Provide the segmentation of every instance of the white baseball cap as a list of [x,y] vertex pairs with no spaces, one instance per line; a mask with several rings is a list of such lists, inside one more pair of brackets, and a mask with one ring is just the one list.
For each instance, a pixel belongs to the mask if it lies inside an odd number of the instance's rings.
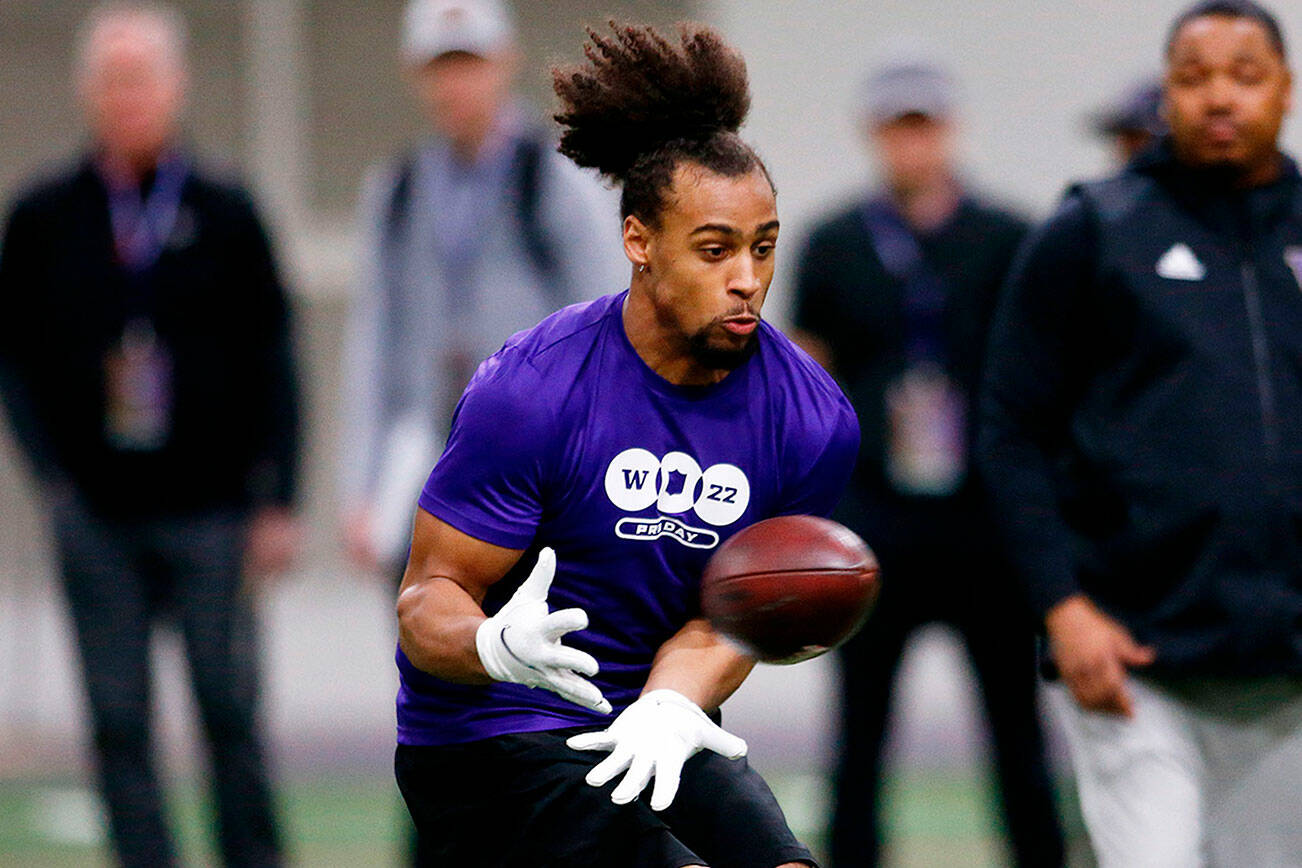
[[883,64],[870,71],[861,89],[862,110],[867,119],[874,123],[886,123],[911,114],[918,114],[933,118],[947,117],[953,113],[957,100],[955,81],[945,67],[929,59],[899,58]]
[[501,0],[411,0],[406,9],[403,34],[403,56],[411,64],[422,65],[446,53],[461,52],[483,56],[506,47],[513,41],[514,31],[510,15]]

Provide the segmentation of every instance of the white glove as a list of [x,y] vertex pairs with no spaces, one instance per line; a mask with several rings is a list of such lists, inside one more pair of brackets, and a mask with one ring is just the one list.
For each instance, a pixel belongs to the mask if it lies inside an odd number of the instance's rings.
[[747,742],[718,726],[690,699],[671,689],[658,689],[645,694],[626,708],[605,731],[574,735],[567,740],[567,746],[577,750],[606,750],[612,753],[590,771],[584,780],[592,786],[602,786],[628,768],[628,772],[612,793],[612,801],[619,805],[631,802],[644,790],[654,774],[656,780],[650,803],[652,810],[661,811],[670,805],[677,791],[683,763],[704,747],[729,759],[738,759],[747,753]]
[[549,690],[572,702],[604,714],[610,713],[612,707],[596,686],[581,676],[591,677],[599,671],[598,663],[590,654],[561,644],[560,639],[564,634],[588,627],[588,615],[580,608],[565,609],[549,614],[546,600],[555,571],[556,559],[552,548],[542,548],[533,570],[502,609],[481,623],[476,632],[476,650],[486,671],[494,679]]

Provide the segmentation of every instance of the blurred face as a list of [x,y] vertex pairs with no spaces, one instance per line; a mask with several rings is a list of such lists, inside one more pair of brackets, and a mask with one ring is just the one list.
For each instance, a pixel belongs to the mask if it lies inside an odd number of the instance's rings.
[[646,281],[659,332],[677,354],[688,357],[699,371],[728,371],[738,366],[753,352],[763,303],[774,273],[774,250],[779,230],[775,196],[769,180],[759,168],[739,177],[723,177],[690,162],[678,165],[658,227],[648,228],[631,216],[625,222],[625,250],[635,265],[646,264]]
[[125,16],[105,20],[90,34],[84,48],[79,79],[79,90],[92,134],[99,145],[108,152],[134,165],[150,166],[174,139],[184,99],[186,76],[179,48],[166,26],[143,15]]
[[418,95],[435,127],[456,144],[477,144],[486,135],[508,96],[515,63],[513,52],[504,52],[485,57],[462,52],[450,52],[437,57],[416,71],[416,87]]
[[953,127],[949,120],[913,113],[873,126],[870,131],[871,142],[886,186],[893,191],[905,193],[949,179],[951,173],[953,141]]
[[1164,94],[1164,106],[1177,155],[1183,162],[1196,167],[1233,169],[1245,175],[1276,164],[1279,131],[1291,101],[1291,77],[1281,57],[1270,42],[1267,31],[1260,23],[1244,18],[1205,16],[1188,21],[1177,33],[1168,52]]

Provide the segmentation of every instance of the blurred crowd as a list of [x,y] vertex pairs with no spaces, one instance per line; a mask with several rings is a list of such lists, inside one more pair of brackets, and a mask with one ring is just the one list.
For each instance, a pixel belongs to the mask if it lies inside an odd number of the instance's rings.
[[[1291,161],[1281,202],[1240,200],[1208,177],[1185,178],[1167,126],[1174,87],[1194,88],[1172,42],[1165,77],[1137,82],[1087,121],[1116,154],[1117,170],[1154,188],[1090,188],[1073,199],[1105,216],[1065,241],[1090,235],[1097,250],[1041,253],[1055,238],[966,181],[959,161],[959,87],[944,63],[923,54],[893,56],[865,73],[853,118],[880,182],[821,219],[799,246],[792,333],[804,349],[836,376],[859,415],[863,444],[851,489],[837,516],[872,544],[888,579],[864,630],[838,651],[841,675],[831,865],[877,865],[881,855],[883,754],[896,676],[907,639],[923,624],[951,624],[972,660],[991,736],[1003,822],[1016,865],[1063,865],[1064,846],[1038,705],[1046,674],[1083,660],[1045,642],[1045,622],[1067,599],[1093,606],[1085,632],[1051,631],[1050,639],[1107,634],[1117,649],[1096,652],[1118,679],[1170,648],[1187,648],[1185,663],[1125,692],[1064,671],[1071,692],[1060,694],[1091,836],[1104,861],[1143,830],[1100,844],[1098,828],[1115,821],[1119,769],[1087,774],[1090,763],[1135,764],[1135,755],[1104,755],[1096,742],[1125,740],[1089,714],[1107,705],[1137,721],[1150,704],[1166,717],[1210,715],[1206,679],[1252,679],[1244,688],[1284,720],[1270,742],[1290,764],[1302,749],[1299,622],[1279,627],[1281,647],[1251,644],[1252,621],[1300,612],[1298,570],[1279,566],[1297,551],[1294,427],[1296,339],[1277,334],[1301,316],[1302,233]],[[226,865],[276,865],[284,859],[259,719],[258,639],[251,609],[259,578],[288,570],[299,553],[300,388],[285,281],[249,191],[206,166],[188,145],[182,122],[188,80],[186,23],[166,5],[114,2],[97,8],[78,31],[74,82],[91,144],[75,166],[30,184],[8,207],[0,258],[0,397],[48,515],[91,714],[93,762],[121,863],[162,866],[177,861],[152,754],[149,646],[156,621],[178,624],[210,759],[219,846]],[[629,267],[610,243],[605,192],[555,151],[554,134],[516,94],[520,52],[510,11],[496,0],[411,0],[400,35],[402,58],[427,134],[371,168],[359,196],[360,255],[344,345],[339,538],[357,568],[401,579],[416,496],[447,434],[453,408],[476,366],[508,337],[562,306],[624,288]],[[1136,315],[1128,308],[1099,324],[1089,293],[1120,294],[1121,272],[1154,256],[1125,244],[1149,231],[1158,235],[1157,275],[1172,281],[1157,297],[1211,283],[1212,249],[1248,249],[1231,274],[1254,274],[1251,256],[1282,239],[1293,259],[1264,265],[1248,280],[1244,372],[1213,368],[1206,392],[1178,391],[1203,345],[1170,329],[1210,327],[1230,316],[1205,297],[1196,313]],[[1167,449],[1173,478],[1210,466],[1238,492],[1267,492],[1235,518],[1279,531],[1252,542],[1218,535],[1230,505],[1207,495],[1182,512],[1127,515],[1120,490],[1089,490],[1119,463],[1139,476],[1174,428],[1210,438],[1256,435],[1257,418],[1212,424],[1218,392],[1257,390],[1267,422],[1264,470],[1245,457]],[[1065,587],[1028,592],[1014,577],[1050,569],[1026,556],[1060,528],[1084,565]],[[1185,135],[1207,116],[1243,126],[1234,82],[1211,85],[1225,107],[1182,105]],[[1202,12],[1271,32],[1251,4],[1224,3]],[[1198,586],[1224,574],[1256,588],[1256,603]],[[1139,477],[1135,496],[1183,500],[1185,488]],[[976,465],[987,457],[1006,485],[993,510]],[[1037,301],[1041,283],[1081,295],[1065,313]],[[1196,835],[1156,855],[1178,853],[1225,859]],[[1186,198],[1220,215],[1219,195],[1229,217],[1182,224]],[[1052,332],[1057,314],[1108,345],[1080,349],[1071,327]],[[1158,583],[1143,600],[1116,586],[1142,574]],[[1073,378],[1110,378],[1109,403]],[[1244,814],[1232,793],[1220,820],[1241,828]],[[1182,782],[1161,786],[1142,797],[1177,802]],[[1193,814],[1166,814],[1178,827],[1216,795],[1193,793]],[[1034,500],[1049,483],[1069,486],[1071,494]],[[1209,554],[1181,544],[1190,536],[1223,548]],[[1192,788],[1218,773],[1201,757]],[[1284,849],[1225,864],[1269,864]],[[1153,370],[1170,377],[1170,391],[1148,388]],[[994,411],[977,406],[983,389],[992,389]],[[1081,354],[1099,363],[1081,375]]]

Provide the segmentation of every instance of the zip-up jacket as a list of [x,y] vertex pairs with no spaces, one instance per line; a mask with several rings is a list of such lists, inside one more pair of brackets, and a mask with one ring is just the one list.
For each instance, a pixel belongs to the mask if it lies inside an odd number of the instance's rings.
[[1222,176],[1181,166],[1164,142],[1111,179],[1072,187],[1060,209],[1024,244],[997,312],[983,388],[979,450],[984,476],[1018,570],[1040,615],[1071,594],[1082,592],[1157,650],[1157,673],[1243,675],[1302,672],[1302,177],[1288,158],[1276,182],[1237,191]]

